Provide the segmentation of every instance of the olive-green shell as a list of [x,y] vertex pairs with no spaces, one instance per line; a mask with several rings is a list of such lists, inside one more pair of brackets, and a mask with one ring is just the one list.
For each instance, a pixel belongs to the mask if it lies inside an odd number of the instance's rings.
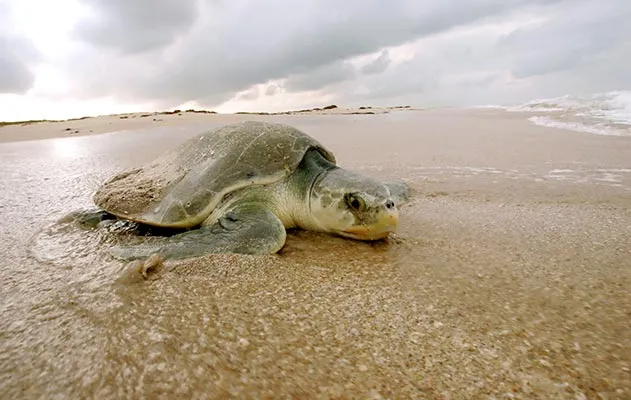
[[284,179],[295,171],[307,151],[311,148],[316,148],[330,161],[335,163],[335,157],[314,139],[295,128],[282,124],[248,121],[213,129],[190,139],[146,165],[117,174],[99,188],[92,199],[97,206],[119,217],[152,225],[168,227],[194,227],[203,222],[226,195],[247,186],[269,184]]

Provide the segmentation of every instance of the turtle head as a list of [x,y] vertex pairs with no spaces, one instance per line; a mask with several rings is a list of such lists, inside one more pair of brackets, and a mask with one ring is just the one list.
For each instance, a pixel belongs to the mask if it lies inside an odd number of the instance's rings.
[[377,180],[340,168],[333,168],[320,175],[313,184],[310,194],[310,214],[314,223],[320,230],[359,240],[376,240],[384,238],[396,230],[398,223],[398,210],[393,197],[387,187]]

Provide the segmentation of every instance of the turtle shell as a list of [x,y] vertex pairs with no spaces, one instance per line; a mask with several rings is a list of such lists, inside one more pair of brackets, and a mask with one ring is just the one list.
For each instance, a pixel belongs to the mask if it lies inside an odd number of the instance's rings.
[[156,226],[187,228],[196,226],[205,220],[226,195],[234,191],[248,186],[269,184],[282,180],[293,173],[309,149],[316,148],[331,162],[335,163],[335,157],[316,140],[297,129],[287,125],[254,121],[248,121],[220,127],[203,133],[186,141],[174,149],[167,152],[145,165],[119,173],[104,183],[95,193],[93,199],[97,206],[118,217]]

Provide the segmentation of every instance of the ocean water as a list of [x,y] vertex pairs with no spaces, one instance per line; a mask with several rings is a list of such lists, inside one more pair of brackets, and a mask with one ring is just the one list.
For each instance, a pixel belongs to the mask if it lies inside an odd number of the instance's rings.
[[500,108],[514,112],[525,112],[535,114],[528,119],[538,125],[572,130],[601,135],[631,136],[631,90],[623,90],[585,95],[568,95],[554,98],[533,100],[519,105]]

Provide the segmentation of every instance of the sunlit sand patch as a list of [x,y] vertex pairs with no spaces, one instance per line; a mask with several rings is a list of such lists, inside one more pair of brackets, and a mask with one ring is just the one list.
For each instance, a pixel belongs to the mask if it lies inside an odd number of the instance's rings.
[[59,157],[66,158],[71,158],[76,157],[81,155],[85,155],[88,153],[72,138],[59,138],[52,140],[52,148],[55,155]]

